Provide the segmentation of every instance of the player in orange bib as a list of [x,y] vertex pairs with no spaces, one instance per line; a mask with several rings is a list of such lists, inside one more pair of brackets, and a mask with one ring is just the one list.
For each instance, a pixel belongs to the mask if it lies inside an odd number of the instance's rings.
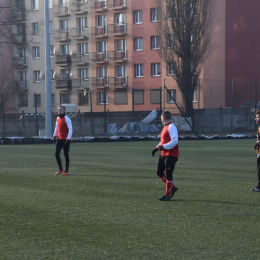
[[172,198],[174,194],[178,189],[173,183],[173,176],[172,176],[175,166],[175,165],[178,160],[179,155],[178,144],[178,132],[177,128],[171,121],[171,113],[168,111],[164,111],[161,116],[161,120],[164,125],[160,138],[160,142],[152,152],[153,157],[158,150],[162,151],[158,160],[157,165],[157,174],[160,178],[166,185],[166,191],[165,195],[158,199],[164,201],[168,201]]
[[[69,163],[69,156],[70,142],[72,135],[73,130],[71,121],[69,117],[65,115],[65,110],[67,109],[63,106],[59,106],[58,109],[58,115],[56,123],[55,132],[54,130],[53,138],[57,137],[55,151],[55,155],[57,163],[58,163],[59,169],[55,174],[56,175],[63,173],[63,175],[68,175]],[[60,153],[63,148],[66,163],[66,167],[65,172],[63,170],[60,155]]]
[[255,150],[256,148],[257,154],[257,171],[258,185],[255,187],[257,188],[251,189],[253,191],[260,192],[260,140],[259,140],[260,138],[260,110],[259,110],[255,112],[255,121],[256,123],[259,127],[258,126],[257,137],[257,141],[255,145],[254,146]]

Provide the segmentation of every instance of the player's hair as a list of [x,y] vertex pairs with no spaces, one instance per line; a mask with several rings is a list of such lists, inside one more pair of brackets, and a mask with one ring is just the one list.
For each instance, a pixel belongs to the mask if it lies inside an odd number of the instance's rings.
[[259,114],[260,116],[260,110],[258,110],[255,112],[255,116]]
[[64,109],[64,111],[66,111],[66,107],[61,105],[57,106]]
[[170,120],[171,118],[171,113],[168,111],[164,111],[162,114],[163,118],[166,120]]

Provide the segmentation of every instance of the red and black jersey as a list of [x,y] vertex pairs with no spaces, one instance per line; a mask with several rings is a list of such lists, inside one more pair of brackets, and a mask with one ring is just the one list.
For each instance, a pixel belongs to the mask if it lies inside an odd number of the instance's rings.
[[56,137],[56,135],[58,139],[65,139],[69,140],[71,139],[73,130],[72,129],[72,124],[70,118],[67,116],[63,116],[65,117],[58,117],[56,123],[55,131],[53,136]]
[[160,143],[158,144],[157,149],[160,145],[164,148],[161,152],[161,155],[164,156],[168,156],[179,157],[178,142],[178,132],[177,127],[172,123],[168,123],[170,124],[165,125],[161,133],[160,139]]

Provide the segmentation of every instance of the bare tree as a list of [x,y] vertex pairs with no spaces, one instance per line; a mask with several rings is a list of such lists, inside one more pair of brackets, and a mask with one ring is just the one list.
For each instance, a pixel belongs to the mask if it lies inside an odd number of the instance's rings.
[[[19,45],[25,47],[30,54],[32,44],[39,44],[33,36],[32,32],[33,28],[30,24],[26,23],[26,16],[34,11],[28,10],[25,6],[25,0],[10,0],[8,1],[3,1],[0,4],[0,45],[7,45],[11,50],[13,44]],[[43,20],[37,25],[40,27],[36,28],[40,31],[43,31],[39,28],[43,26]]]
[[1,63],[0,66],[0,114],[4,114],[7,112],[11,112],[12,108],[13,110],[14,94],[15,94],[14,90],[14,85],[13,74],[9,72],[12,71],[12,68],[10,63],[9,66],[5,63]]
[[210,45],[212,37],[212,22],[215,12],[215,0],[155,0],[158,8],[157,10],[159,15],[158,30],[160,37],[161,52],[162,58],[167,63],[167,68],[173,76],[182,94],[182,97],[185,104],[185,115],[190,116],[193,120],[193,97],[198,81],[199,76],[201,72],[202,66],[204,61],[211,51]]

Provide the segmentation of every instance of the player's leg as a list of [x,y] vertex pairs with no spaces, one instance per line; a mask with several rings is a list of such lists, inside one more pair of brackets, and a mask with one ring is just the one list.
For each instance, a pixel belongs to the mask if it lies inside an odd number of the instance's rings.
[[70,162],[69,157],[70,141],[66,141],[63,147],[64,155],[66,163],[66,167],[64,175],[68,175],[69,164]]
[[169,198],[173,197],[174,193],[177,191],[177,187],[174,186],[173,181],[173,172],[175,167],[176,161],[177,163],[178,158],[170,156],[167,156],[165,161],[166,175],[166,191],[165,195]]
[[62,141],[64,140],[57,139],[55,149],[55,154],[56,160],[58,164],[59,168],[59,171],[55,173],[57,174],[55,175],[58,175],[63,172],[62,164],[60,156],[60,153],[63,146],[63,142]]
[[157,163],[157,168],[156,172],[160,179],[165,183],[166,183],[166,174],[164,173],[165,169],[165,164],[164,160],[165,158],[160,155]]
[[252,189],[252,191],[255,191],[260,192],[260,157],[257,157],[257,171],[258,185],[257,184],[256,188]]

